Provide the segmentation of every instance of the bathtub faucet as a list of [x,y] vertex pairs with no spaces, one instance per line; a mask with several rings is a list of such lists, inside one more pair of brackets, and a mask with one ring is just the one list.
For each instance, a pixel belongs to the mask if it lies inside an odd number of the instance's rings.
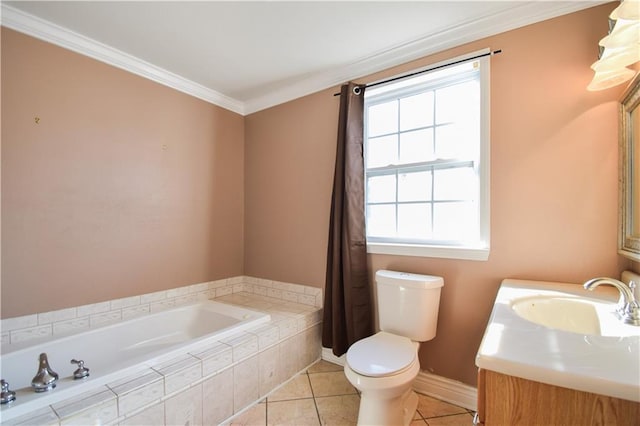
[[15,392],[10,390],[9,387],[9,383],[7,383],[4,379],[0,379],[0,385],[1,389],[0,396],[0,404],[6,404],[10,403],[16,399],[16,394]]
[[640,326],[640,306],[635,297],[635,293],[634,292],[636,285],[632,280],[628,286],[619,280],[603,277],[601,278],[594,278],[584,283],[584,288],[591,291],[598,286],[602,284],[610,285],[617,288],[620,293],[620,297],[616,311],[616,314],[623,323],[636,326]]
[[41,353],[39,356],[39,364],[38,371],[36,375],[32,380],[31,385],[35,392],[43,392],[51,390],[56,387],[56,383],[59,377],[57,373],[50,368],[47,357],[47,353]]
[[84,362],[85,361],[81,360],[72,359],[70,364],[75,364],[79,367],[73,372],[74,379],[81,379],[85,378],[89,376],[89,369],[84,366]]

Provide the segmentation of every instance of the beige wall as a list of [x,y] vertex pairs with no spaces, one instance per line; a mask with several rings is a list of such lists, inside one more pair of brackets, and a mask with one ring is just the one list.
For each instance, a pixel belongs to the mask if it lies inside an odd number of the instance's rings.
[[[444,276],[437,338],[423,345],[420,355],[422,368],[473,385],[476,381],[475,355],[488,319],[494,297],[502,279],[512,277],[530,279],[578,282],[600,275],[617,276],[632,263],[617,255],[617,102],[623,87],[593,93],[585,90],[593,74],[588,66],[597,59],[597,42],[607,32],[607,15],[616,5],[609,4],[518,29],[429,57],[358,81],[368,82],[486,47],[504,51],[491,59],[491,255],[486,262],[375,255],[370,256],[371,272],[383,268]],[[337,122],[338,100],[330,89],[246,117],[246,151],[245,274],[323,287],[329,207]]]
[[324,287],[326,260],[326,249],[334,165],[339,98],[333,96],[333,90],[327,90],[246,117],[245,136],[245,274],[259,277],[320,287]]
[[10,317],[134,295],[238,275],[243,273],[244,117],[137,76],[2,27],[2,318]]

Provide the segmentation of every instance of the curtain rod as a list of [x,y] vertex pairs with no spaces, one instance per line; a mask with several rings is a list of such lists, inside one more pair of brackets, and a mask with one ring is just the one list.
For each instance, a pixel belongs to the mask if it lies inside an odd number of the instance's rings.
[[[362,85],[366,88],[373,87],[384,84],[407,78],[422,74],[428,72],[458,64],[470,61],[487,56],[491,56],[502,52],[502,49],[496,50],[474,56],[472,57],[459,60],[436,66],[419,71],[391,78],[373,83]],[[334,96],[338,96],[342,93],[334,93],[333,97]]]

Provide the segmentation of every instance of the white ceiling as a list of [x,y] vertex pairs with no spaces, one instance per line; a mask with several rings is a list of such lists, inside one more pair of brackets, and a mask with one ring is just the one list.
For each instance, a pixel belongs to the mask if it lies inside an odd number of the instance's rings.
[[253,112],[454,46],[536,22],[597,5],[603,1],[357,1],[348,2],[202,1],[148,1],[130,2],[102,1],[11,1],[2,3],[2,25],[52,42],[147,77],[242,114]]

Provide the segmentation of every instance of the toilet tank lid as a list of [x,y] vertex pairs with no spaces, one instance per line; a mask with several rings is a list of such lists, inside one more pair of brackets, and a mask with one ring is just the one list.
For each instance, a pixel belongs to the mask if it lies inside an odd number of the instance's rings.
[[378,270],[376,273],[376,282],[383,284],[387,284],[402,285],[407,287],[422,288],[438,288],[444,286],[443,278],[438,276],[416,274],[410,273],[386,270]]

